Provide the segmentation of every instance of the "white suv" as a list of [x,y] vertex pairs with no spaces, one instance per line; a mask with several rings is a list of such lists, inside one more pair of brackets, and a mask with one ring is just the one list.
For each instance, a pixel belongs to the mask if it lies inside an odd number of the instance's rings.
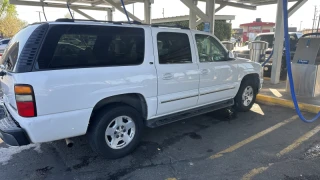
[[86,134],[93,149],[108,158],[118,158],[131,152],[138,144],[145,126],[154,127],[222,108],[233,106],[240,111],[247,111],[252,107],[263,80],[261,76],[261,65],[247,60],[233,57],[225,48],[216,37],[204,32],[186,29],[133,24],[92,22],[60,19],[56,21],[31,25],[20,31],[10,42],[2,59],[0,77],[3,96],[3,107],[1,111],[3,116],[0,120],[0,137],[9,145],[18,146],[34,143],[47,142],[79,136]]

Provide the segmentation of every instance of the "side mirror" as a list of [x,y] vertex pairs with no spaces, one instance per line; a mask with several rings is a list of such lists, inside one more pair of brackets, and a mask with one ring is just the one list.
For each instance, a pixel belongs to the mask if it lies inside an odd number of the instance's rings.
[[232,53],[234,52],[228,51],[228,59],[234,59],[235,57],[236,56]]
[[237,52],[233,52],[234,58],[237,58],[238,57],[238,53]]

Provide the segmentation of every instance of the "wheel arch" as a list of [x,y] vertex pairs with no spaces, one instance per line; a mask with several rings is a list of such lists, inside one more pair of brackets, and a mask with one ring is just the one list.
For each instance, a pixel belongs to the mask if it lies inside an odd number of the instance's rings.
[[95,114],[102,109],[108,106],[117,105],[126,105],[131,107],[137,110],[141,115],[144,120],[146,119],[148,114],[147,105],[146,101],[143,95],[139,93],[130,93],[126,94],[123,94],[111,96],[100,100],[100,101],[96,103],[92,111],[89,124],[92,121]]
[[242,79],[240,85],[241,87],[242,82],[247,81],[245,80],[250,80],[254,81],[254,84],[256,84],[257,92],[259,89],[260,83],[259,74],[257,73],[248,73],[250,74],[246,74]]

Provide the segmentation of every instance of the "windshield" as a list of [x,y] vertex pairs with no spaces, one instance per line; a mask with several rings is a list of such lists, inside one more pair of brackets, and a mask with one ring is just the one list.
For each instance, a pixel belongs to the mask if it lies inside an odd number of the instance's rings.
[[[273,46],[274,34],[266,34],[264,35],[260,35],[255,38],[255,41],[263,41],[268,42],[268,48],[273,48]],[[296,37],[296,35],[292,33],[293,34],[289,34],[290,36],[290,51],[295,51],[296,45],[298,41],[298,37]]]
[[268,48],[272,48],[273,46],[273,42],[274,36],[273,34],[270,34],[266,35],[260,35],[255,38],[255,41],[264,41],[268,43]]

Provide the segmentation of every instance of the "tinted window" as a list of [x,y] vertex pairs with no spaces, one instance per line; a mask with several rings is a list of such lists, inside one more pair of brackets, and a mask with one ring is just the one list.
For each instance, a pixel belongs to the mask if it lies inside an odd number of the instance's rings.
[[114,66],[137,65],[142,63],[144,58],[144,30],[140,28],[114,27],[98,26],[71,25],[59,25],[51,28],[48,33],[47,37],[41,50],[36,68],[41,69],[79,68],[84,67],[110,66]]
[[187,34],[179,33],[163,32],[159,32],[157,36],[158,51],[159,59],[159,63],[162,64],[173,64],[188,63],[192,63],[192,58],[189,40],[189,38]]
[[222,46],[216,39],[211,36],[207,35],[203,35],[197,34],[196,36],[195,34],[197,46],[199,59],[200,62],[207,62],[222,61],[226,60],[226,51]]

